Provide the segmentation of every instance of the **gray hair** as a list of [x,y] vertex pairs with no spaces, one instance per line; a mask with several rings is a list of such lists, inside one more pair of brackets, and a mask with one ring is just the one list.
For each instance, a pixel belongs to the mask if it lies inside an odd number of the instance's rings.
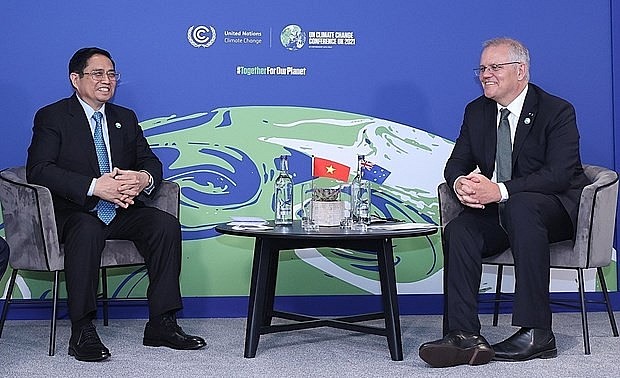
[[510,60],[514,61],[518,61],[524,63],[526,67],[525,70],[525,76],[527,81],[529,81],[529,77],[530,59],[529,51],[525,45],[519,41],[511,38],[505,37],[497,37],[483,42],[483,50],[489,47],[503,46],[505,45],[509,47],[509,56]]

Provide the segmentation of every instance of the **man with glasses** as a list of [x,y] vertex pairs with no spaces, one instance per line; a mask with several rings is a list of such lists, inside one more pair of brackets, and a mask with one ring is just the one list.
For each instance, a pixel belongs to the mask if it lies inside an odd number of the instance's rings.
[[69,79],[74,89],[74,95],[40,109],[35,115],[32,141],[28,150],[27,169],[27,181],[48,187],[52,193],[60,242],[64,243],[66,284],[70,319],[72,324],[68,353],[81,361],[100,361],[110,357],[110,352],[101,341],[93,323],[96,312],[96,300],[101,255],[106,239],[131,239],[145,260],[149,278],[147,294],[149,305],[149,320],[145,327],[143,344],[149,346],[164,346],[176,349],[198,349],[207,345],[202,338],[188,335],[177,325],[175,313],[182,308],[179,280],[181,265],[181,235],[180,224],[174,216],[154,208],[143,206],[138,195],[151,196],[162,182],[162,165],[150,148],[132,110],[110,103],[120,76],[109,53],[99,48],[91,47],[78,50],[69,61]]
[[[579,135],[573,106],[565,100],[549,94],[529,81],[529,52],[521,42],[507,38],[495,38],[484,43],[479,67],[474,70],[480,81],[484,94],[467,105],[459,136],[445,167],[444,177],[466,209],[444,228],[444,338],[420,345],[419,356],[434,368],[464,364],[477,365],[488,363],[491,359],[506,361],[523,361],[535,358],[552,358],[558,354],[551,324],[551,312],[549,304],[549,243],[573,238],[581,191],[588,181],[582,170],[579,147]],[[482,270],[481,258],[500,253],[510,246],[515,262],[515,292],[512,324],[521,328],[509,338],[492,346],[480,334],[477,300]]]

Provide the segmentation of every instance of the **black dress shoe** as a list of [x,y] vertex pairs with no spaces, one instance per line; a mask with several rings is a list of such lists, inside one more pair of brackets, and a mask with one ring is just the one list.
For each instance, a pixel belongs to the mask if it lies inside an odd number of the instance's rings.
[[111,356],[110,351],[102,343],[96,331],[95,327],[91,322],[79,329],[79,332],[72,332],[72,333],[69,343],[68,354],[76,358],[77,360],[91,362],[105,360]]
[[465,364],[474,365],[486,364],[492,359],[494,354],[493,350],[485,338],[480,335],[462,331],[451,331],[442,339],[422,344],[419,349],[420,358],[433,367],[447,367]]
[[207,345],[203,338],[186,334],[177,323],[173,315],[164,318],[159,324],[149,321],[146,325],[144,334],[143,345],[156,347],[163,346],[180,350],[190,350],[199,349]]
[[557,356],[557,349],[554,335],[551,330],[535,328],[522,328],[507,339],[499,343],[492,346],[495,352],[494,360],[503,361],[524,361],[536,358],[543,358],[541,359],[553,358]]

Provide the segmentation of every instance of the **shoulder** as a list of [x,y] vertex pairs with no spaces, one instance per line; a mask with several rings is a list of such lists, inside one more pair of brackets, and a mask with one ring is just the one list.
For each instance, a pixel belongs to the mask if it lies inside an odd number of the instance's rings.
[[482,95],[470,102],[466,105],[465,110],[466,115],[482,114],[489,109],[495,112],[496,106],[496,102],[488,98]]
[[543,108],[547,107],[550,108],[573,108],[573,105],[568,101],[558,96],[549,93],[544,90],[540,87],[534,84],[530,83],[529,85],[532,92],[536,97],[537,102],[538,102],[540,107]]
[[76,98],[72,97],[68,97],[59,100],[55,102],[44,106],[37,111],[35,115],[35,121],[55,120],[59,121],[65,119],[74,115],[77,109],[81,109],[80,105]]
[[131,109],[123,106],[112,103],[106,103],[106,112],[114,116],[123,119],[137,119],[135,112]]
[[107,104],[106,102],[106,107],[111,110],[114,111],[121,113],[133,113],[135,112],[131,109],[130,108],[115,104],[115,103],[108,102]]
[[40,108],[37,112],[38,113],[56,112],[65,110],[65,111],[69,108],[71,101],[72,97],[67,97],[69,98],[64,98],[59,100],[55,102],[44,106]]
[[483,95],[480,96],[468,103],[467,107],[482,106],[486,105],[490,103],[494,103],[495,102],[491,100]]

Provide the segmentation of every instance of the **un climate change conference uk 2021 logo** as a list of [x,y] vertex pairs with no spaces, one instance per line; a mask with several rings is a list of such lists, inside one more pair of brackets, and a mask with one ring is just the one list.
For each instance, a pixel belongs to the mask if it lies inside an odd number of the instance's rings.
[[197,48],[202,47],[207,48],[211,46],[215,42],[216,38],[216,31],[213,26],[209,26],[201,25],[195,26],[191,25],[187,32],[187,39],[191,45]]
[[300,26],[292,24],[285,27],[282,31],[280,35],[280,40],[283,46],[287,49],[293,51],[301,49],[305,45],[306,41],[306,33],[302,30]]

